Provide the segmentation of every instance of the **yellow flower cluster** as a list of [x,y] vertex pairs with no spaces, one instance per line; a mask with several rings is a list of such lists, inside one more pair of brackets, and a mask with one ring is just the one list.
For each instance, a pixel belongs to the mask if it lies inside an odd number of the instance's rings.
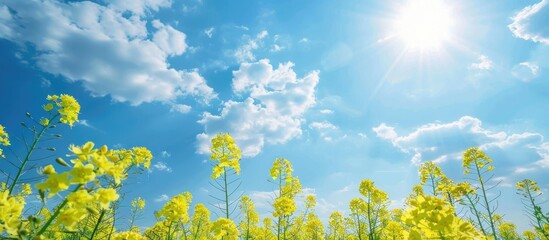
[[410,239],[477,239],[481,236],[472,224],[459,218],[455,215],[454,208],[446,201],[440,198],[433,196],[417,196],[416,198],[411,200],[408,207],[402,217],[402,221],[410,227]]
[[133,208],[138,209],[144,209],[145,207],[145,200],[144,200],[140,197],[137,198],[133,200],[132,199],[131,205]]
[[292,166],[289,160],[282,158],[276,158],[270,170],[270,176],[271,176],[273,180],[275,180],[282,175],[286,178],[286,182],[291,180],[289,179],[292,175],[292,171],[293,172]]
[[127,231],[123,232],[116,233],[112,236],[112,240],[146,240],[148,239],[144,237],[138,232],[130,231]]
[[314,214],[309,214],[307,217],[307,221],[305,225],[305,233],[306,239],[323,239],[324,237],[324,228],[322,223],[318,217]]
[[311,209],[315,207],[316,203],[316,199],[314,195],[308,195],[305,200],[305,204],[307,209]]
[[[11,145],[10,144],[9,137],[7,132],[5,132],[4,126],[0,125],[0,145],[7,146]],[[5,158],[5,155],[3,154],[3,150],[4,149],[0,148],[0,156],[1,158]]]
[[211,230],[213,234],[213,238],[217,240],[237,240],[239,236],[239,232],[236,226],[232,220],[224,218],[218,218],[212,225]]
[[373,181],[367,179],[362,181],[361,181],[359,189],[359,191],[363,196],[368,198],[370,202],[370,204],[382,204],[388,201],[388,194],[383,191],[375,187]]
[[4,230],[10,235],[16,235],[21,221],[20,217],[25,205],[24,199],[20,196],[10,196],[9,191],[4,188],[5,184],[2,183],[3,187],[0,191],[0,236]]
[[183,193],[175,196],[168,201],[161,210],[156,213],[157,218],[165,218],[166,222],[171,222],[178,223],[176,222],[186,223],[189,221],[189,217],[188,212],[192,199],[192,195],[188,192]]
[[240,172],[240,167],[241,151],[236,144],[233,138],[227,132],[226,134],[220,133],[212,139],[211,153],[210,160],[219,162],[213,168],[212,178],[215,179],[219,178],[222,174],[226,172],[227,168],[232,168],[238,175]]
[[287,197],[280,197],[276,199],[274,204],[273,205],[275,209],[274,208],[273,216],[276,217],[283,216],[287,216],[293,214],[296,210],[296,205],[294,199]]
[[479,171],[485,167],[487,171],[493,171],[494,167],[490,164],[492,161],[483,151],[476,147],[474,147],[467,149],[463,154],[463,160],[462,165],[465,169],[464,174],[469,174],[471,171],[472,168],[475,171]]
[[200,203],[195,205],[193,218],[192,219],[191,232],[193,233],[194,239],[206,239],[209,235],[211,225],[210,218],[210,211],[206,208],[207,207],[203,204]]
[[80,104],[76,101],[74,97],[66,94],[61,94],[60,96],[56,95],[48,95],[47,100],[53,101],[53,104],[49,103],[42,108],[47,111],[51,111],[54,107],[54,103],[58,108],[58,112],[61,116],[60,121],[65,124],[67,124],[72,127],[74,123],[78,121],[78,115],[80,111]]
[[56,173],[55,168],[51,165],[46,166],[42,172],[48,176],[45,182],[40,183],[35,186],[40,190],[45,191],[49,191],[49,198],[61,191],[68,189],[71,184],[84,184],[92,182],[96,180],[98,176],[106,175],[111,177],[117,185],[127,176],[126,171],[132,166],[142,163],[150,162],[152,156],[148,150],[141,148],[134,148],[134,150],[108,150],[105,145],[99,149],[94,149],[94,143],[88,142],[81,147],[72,145],[69,147],[76,159],[71,160],[74,165],[71,170],[60,174]]
[[518,190],[525,191],[529,191],[533,193],[538,192],[541,190],[538,186],[536,182],[529,179],[525,179],[521,181],[516,183],[516,187]]

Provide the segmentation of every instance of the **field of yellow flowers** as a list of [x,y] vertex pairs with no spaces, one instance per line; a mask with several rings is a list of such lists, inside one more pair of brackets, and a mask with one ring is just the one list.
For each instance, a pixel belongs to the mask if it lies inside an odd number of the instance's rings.
[[[32,132],[33,141],[28,143],[24,157],[16,161],[4,155],[11,144],[9,136],[4,127],[0,124],[0,157],[9,162],[17,169],[16,173],[3,180],[0,187],[0,239],[168,239],[221,239],[225,240],[246,239],[369,239],[549,239],[549,213],[542,211],[540,200],[541,191],[534,181],[526,179],[516,183],[516,189],[531,220],[532,229],[518,233],[514,224],[506,221],[498,214],[493,195],[495,185],[489,184],[494,169],[491,159],[478,148],[470,148],[463,152],[462,166],[469,181],[455,182],[448,178],[434,162],[424,162],[419,169],[420,183],[413,188],[402,209],[388,209],[390,197],[382,190],[377,188],[374,182],[366,179],[361,182],[358,190],[362,197],[350,200],[348,216],[335,211],[324,224],[315,213],[315,196],[307,196],[304,209],[297,209],[295,198],[303,190],[299,180],[294,174],[290,161],[282,158],[275,159],[269,174],[277,188],[277,195],[272,204],[272,216],[261,219],[255,209],[254,204],[248,196],[235,196],[238,186],[234,184],[240,175],[241,151],[229,134],[220,133],[212,139],[210,158],[215,164],[212,170],[212,185],[224,196],[216,199],[215,210],[222,214],[217,220],[210,217],[210,210],[200,203],[192,205],[192,193],[185,192],[175,196],[156,212],[157,222],[143,231],[134,225],[135,218],[143,213],[146,203],[141,197],[131,201],[131,216],[129,229],[117,229],[116,216],[119,212],[120,192],[128,175],[142,172],[150,167],[153,156],[144,146],[127,149],[111,149],[88,142],[82,146],[69,145],[69,159],[45,159],[40,162],[50,163],[40,167],[40,180],[36,185],[25,182],[22,177],[30,167],[30,159],[43,138],[57,138],[61,136],[51,133],[58,125],[65,124],[71,126],[78,120],[80,105],[71,95],[47,96],[43,108],[45,116],[37,119],[27,113],[29,121],[20,123]],[[37,195],[43,204],[38,208],[26,208],[26,201]],[[51,199],[53,207],[45,202]]]

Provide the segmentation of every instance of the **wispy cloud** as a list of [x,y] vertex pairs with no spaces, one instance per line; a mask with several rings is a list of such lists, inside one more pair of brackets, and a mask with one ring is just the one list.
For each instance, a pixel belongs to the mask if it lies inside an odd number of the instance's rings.
[[169,200],[169,196],[165,194],[163,194],[153,200],[156,202],[165,202]]
[[531,81],[537,77],[538,76],[540,72],[540,68],[536,63],[530,62],[521,62],[513,67],[512,71],[512,75],[522,81],[527,82]]
[[208,28],[204,30],[204,35],[205,33],[207,37],[208,35],[208,38],[212,38],[213,35],[215,31],[215,28],[213,27],[209,27],[211,28]]
[[512,18],[512,23],[507,26],[515,36],[526,40],[530,40],[534,42],[540,42],[545,44],[549,44],[549,35],[547,35],[549,28],[547,21],[547,16],[549,13],[549,0],[541,0],[540,2],[526,7],[524,8],[514,16]]
[[[268,32],[264,30],[259,33],[253,38],[247,40],[245,44],[241,46],[234,51],[234,56],[239,63],[249,61],[255,61],[256,59],[255,55],[254,55],[253,51],[259,48],[263,44],[263,40],[268,34]],[[247,39],[248,38],[250,37],[246,35]]]
[[159,161],[154,164],[153,165],[154,169],[158,170],[159,171],[171,172],[173,171],[172,168],[169,167],[165,162]]

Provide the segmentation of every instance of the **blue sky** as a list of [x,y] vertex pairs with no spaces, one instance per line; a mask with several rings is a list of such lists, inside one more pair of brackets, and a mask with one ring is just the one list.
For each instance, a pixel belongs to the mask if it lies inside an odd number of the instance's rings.
[[[494,159],[496,178],[501,181],[500,212],[524,230],[527,226],[513,184],[524,177],[537,180],[546,193],[549,186],[547,171],[549,167],[549,129],[547,125],[549,100],[549,1],[419,1],[221,1],[193,0],[32,1],[0,0],[0,100],[3,104],[0,122],[12,136],[20,136],[25,132],[19,125],[27,111],[38,115],[47,95],[65,93],[75,96],[82,105],[80,124],[71,129],[60,129],[65,140],[53,143],[62,156],[68,144],[82,144],[89,141],[114,147],[147,146],[155,156],[152,172],[128,180],[127,200],[141,194],[149,204],[140,225],[145,226],[154,222],[153,211],[161,208],[165,198],[187,190],[194,194],[193,202],[213,202],[208,196],[215,190],[208,185],[211,168],[207,153],[210,138],[220,131],[231,133],[243,151],[242,172],[243,190],[255,200],[259,211],[268,215],[269,194],[274,188],[267,180],[270,166],[277,156],[290,159],[307,193],[314,193],[318,199],[317,213],[325,219],[331,211],[347,209],[349,200],[358,195],[358,184],[364,178],[374,179],[376,185],[389,193],[394,208],[400,206],[413,184],[417,183],[417,163],[435,159],[456,182],[463,179],[459,158],[462,151],[471,146],[480,146]],[[405,18],[410,5],[417,6],[426,19],[417,30]],[[442,5],[442,12],[428,4]],[[13,146],[18,153],[25,149]],[[424,30],[423,25],[435,27]]]

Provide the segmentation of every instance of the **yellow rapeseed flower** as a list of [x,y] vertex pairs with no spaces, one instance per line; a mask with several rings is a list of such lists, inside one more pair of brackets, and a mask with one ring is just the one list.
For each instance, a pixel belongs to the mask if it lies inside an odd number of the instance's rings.
[[145,240],[148,238],[143,237],[139,232],[129,231],[125,231],[125,232],[114,233],[112,240]]
[[184,192],[184,193],[177,195],[169,200],[160,211],[157,212],[156,215],[159,218],[164,217],[167,222],[177,222],[181,221],[183,223],[187,223],[189,220],[188,210],[190,206],[192,199],[192,195],[188,192]]
[[115,189],[110,188],[104,189],[106,188],[100,188],[95,192],[94,196],[95,198],[103,209],[108,209],[111,202],[112,202],[118,199],[119,197]]
[[274,204],[273,204],[275,211],[273,212],[273,216],[275,217],[284,216],[288,216],[292,214],[296,211],[296,206],[295,202],[292,198],[286,197],[280,197],[276,199]]
[[77,183],[84,184],[92,181],[95,180],[96,175],[94,171],[94,167],[92,164],[88,164],[84,165],[80,162],[76,162],[72,170],[69,172],[72,177],[71,182],[73,183]]
[[67,196],[68,203],[70,206],[85,207],[90,203],[95,200],[94,196],[89,193],[86,189],[81,189],[71,193]]
[[131,206],[137,209],[144,209],[145,205],[145,200],[144,200],[140,197],[137,198],[133,200],[132,199]]
[[[5,132],[4,126],[0,125],[0,145],[7,146],[11,145],[10,144],[9,137],[7,132]],[[5,156],[3,154],[3,150],[4,149],[0,148],[0,156],[1,158],[5,158]]]
[[[52,101],[58,108],[58,112],[61,116],[60,121],[65,124],[67,124],[72,127],[74,123],[78,121],[78,115],[80,111],[80,105],[73,96],[65,94],[61,94],[60,96],[57,95],[47,96],[47,100]],[[45,105],[48,107],[44,107],[45,110],[51,107],[47,106],[49,105]]]
[[212,231],[214,239],[219,240],[223,239],[224,240],[237,240],[239,236],[239,233],[237,228],[235,224],[232,220],[224,218],[219,218],[219,219],[212,223],[211,231]]
[[210,160],[218,162],[214,167],[211,177],[215,179],[219,178],[227,169],[233,169],[237,175],[240,173],[240,167],[241,151],[236,144],[233,138],[227,133],[218,133],[212,140]]
[[70,184],[69,177],[69,173],[67,172],[63,172],[65,173],[58,174],[54,172],[49,174],[45,182],[40,183],[36,184],[36,188],[45,191],[49,191],[48,197],[52,197],[53,196],[60,191],[62,191],[68,189]]

